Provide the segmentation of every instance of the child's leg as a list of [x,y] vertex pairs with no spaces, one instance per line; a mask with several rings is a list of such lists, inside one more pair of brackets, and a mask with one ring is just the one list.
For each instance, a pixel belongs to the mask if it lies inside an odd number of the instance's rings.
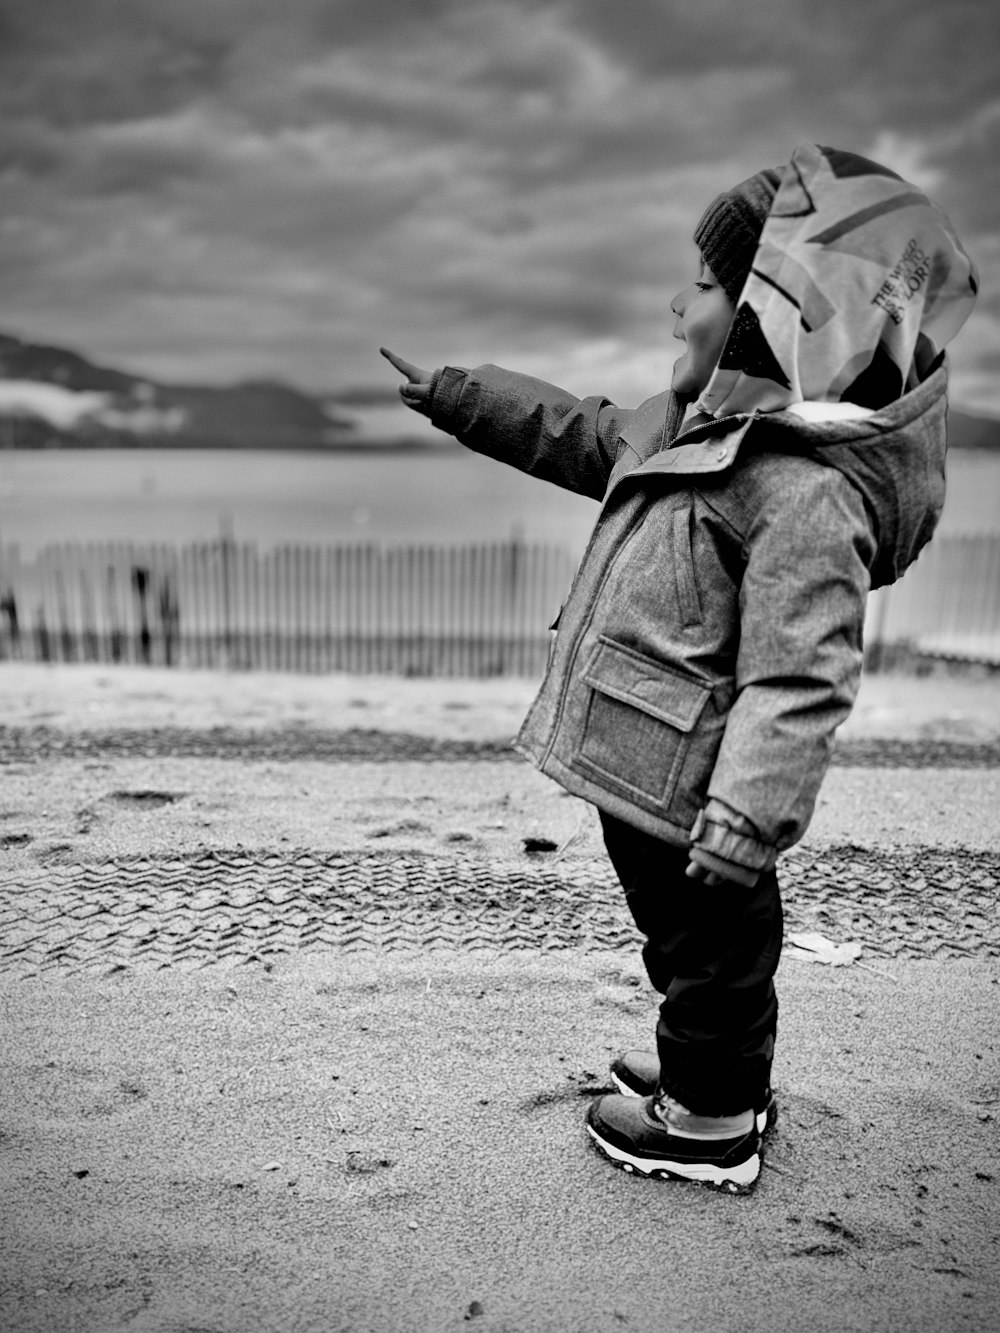
[[601,812],[605,843],[636,923],[647,939],[642,953],[651,983],[664,997],[657,1029],[657,1044],[661,1067],[660,1090],[697,1114],[713,1116],[733,1115],[759,1103],[769,1083],[778,1007],[773,981],[782,944],[782,911],[775,872],[763,875],[754,890],[728,883],[711,888],[684,875],[688,853]]

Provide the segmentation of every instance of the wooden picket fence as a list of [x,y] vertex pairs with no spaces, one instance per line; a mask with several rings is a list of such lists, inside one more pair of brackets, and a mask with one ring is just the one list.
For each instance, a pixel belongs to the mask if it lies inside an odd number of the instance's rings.
[[892,660],[894,647],[914,650],[924,657],[1000,665],[1000,533],[939,536],[927,546],[901,581],[870,595],[865,637],[870,658]]
[[285,546],[265,551],[226,538],[180,548],[131,544],[65,544],[46,547],[32,561],[22,560],[15,547],[0,548],[0,660],[120,662],[189,667],[471,676],[538,673],[545,665],[550,637],[547,629],[568,589],[574,563],[563,548],[512,541],[490,545],[381,547],[375,545]]
[[[224,537],[216,541],[180,547],[127,544],[55,544],[24,560],[15,546],[0,546],[0,660],[98,662],[215,668],[469,676],[541,673],[551,644],[548,628],[569,587],[575,560],[564,548],[520,541],[466,546],[286,546],[265,550]],[[938,537],[899,584],[871,595],[866,632],[869,664],[891,662],[900,646],[924,655],[1000,664],[1000,535]]]

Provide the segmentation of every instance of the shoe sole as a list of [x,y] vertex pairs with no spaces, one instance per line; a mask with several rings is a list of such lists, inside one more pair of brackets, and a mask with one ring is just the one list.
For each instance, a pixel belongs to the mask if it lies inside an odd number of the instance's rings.
[[761,1173],[761,1157],[757,1151],[747,1161],[726,1168],[709,1163],[676,1162],[669,1159],[649,1159],[636,1157],[606,1141],[588,1124],[586,1128],[595,1145],[608,1160],[627,1173],[637,1173],[653,1178],[693,1182],[706,1185],[730,1194],[745,1194],[751,1192]]
[[[768,1107],[756,1114],[756,1126],[758,1134],[762,1135],[772,1129],[777,1119],[777,1106],[773,1098]],[[615,1072],[611,1070],[610,1077],[612,1082],[620,1093],[628,1097],[637,1098],[650,1095],[648,1092],[640,1093],[621,1079]]]

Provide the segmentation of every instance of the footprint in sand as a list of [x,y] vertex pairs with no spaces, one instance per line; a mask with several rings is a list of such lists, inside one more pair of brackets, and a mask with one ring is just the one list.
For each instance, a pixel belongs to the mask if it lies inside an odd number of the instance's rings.
[[428,834],[433,832],[431,826],[421,821],[413,819],[403,819],[390,824],[381,826],[370,831],[366,836],[371,839],[376,839],[394,836],[420,834]]

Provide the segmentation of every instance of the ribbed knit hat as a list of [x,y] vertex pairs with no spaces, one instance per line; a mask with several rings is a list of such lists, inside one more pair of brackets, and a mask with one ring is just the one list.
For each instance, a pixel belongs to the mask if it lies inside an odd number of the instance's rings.
[[736,304],[751,268],[758,241],[775,195],[783,177],[783,169],[767,168],[720,195],[709,205],[696,227],[693,237],[704,259],[732,302]]

